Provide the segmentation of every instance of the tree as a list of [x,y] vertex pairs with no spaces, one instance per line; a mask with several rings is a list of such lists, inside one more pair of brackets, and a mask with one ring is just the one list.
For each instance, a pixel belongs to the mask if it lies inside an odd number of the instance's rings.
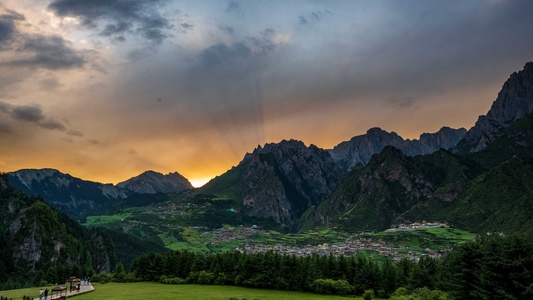
[[112,276],[112,281],[117,282],[125,282],[126,277],[126,273],[123,264],[120,262],[119,262],[115,271]]
[[443,286],[449,291],[452,296],[463,299],[526,299],[532,296],[531,284],[533,280],[533,243],[525,236],[516,234],[509,236],[498,234],[480,235],[475,241],[464,244],[446,256],[444,262],[444,279]]

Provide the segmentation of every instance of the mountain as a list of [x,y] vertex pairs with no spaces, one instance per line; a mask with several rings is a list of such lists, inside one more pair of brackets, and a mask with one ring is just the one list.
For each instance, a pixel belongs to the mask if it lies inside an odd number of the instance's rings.
[[162,193],[179,192],[184,190],[193,188],[192,184],[183,176],[176,172],[165,175],[152,171],[147,171],[139,175],[120,183],[119,182],[116,186],[120,188],[126,189],[138,194],[149,194]]
[[388,132],[376,127],[368,130],[366,134],[353,137],[350,141],[343,142],[328,151],[334,160],[347,171],[351,170],[358,164],[366,165],[373,155],[379,153],[387,146],[393,146],[409,156],[423,155],[431,153],[441,148],[446,149],[452,148],[463,138],[466,133],[466,129],[462,128],[458,129],[452,129],[448,127],[444,127],[435,133],[423,133],[418,140],[405,140],[400,136],[394,132]]
[[12,186],[9,182],[9,177],[5,174],[0,174],[0,290],[42,285],[43,280],[50,283],[63,281],[70,276],[77,276],[81,278],[97,273],[105,272],[109,273],[114,270],[118,262],[122,262],[127,269],[135,257],[151,252],[162,252],[167,251],[162,245],[132,237],[122,232],[115,232],[100,228],[86,228],[65,214],[58,211],[45,202],[41,196],[31,196]]
[[329,198],[318,206],[310,209],[300,221],[300,225],[304,230],[319,225],[324,225],[328,217],[331,224],[348,230],[353,229],[383,230],[388,228],[392,225],[402,221],[402,215],[420,203],[430,199],[440,185],[451,182],[455,182],[459,179],[472,176],[468,163],[462,161],[453,154],[444,150],[439,150],[429,155],[413,157],[406,156],[402,151],[392,146],[386,146],[381,153],[373,155],[368,164],[352,171],[339,185]]
[[263,218],[272,218],[275,223],[293,227],[295,220],[299,217],[312,205],[317,205],[328,196],[340,180],[345,176],[346,172],[336,164],[327,152],[313,145],[307,147],[303,142],[294,140],[283,140],[283,142],[267,144],[263,147],[259,146],[253,152],[246,155],[239,165],[222,175],[215,178],[201,188],[201,192],[226,195],[231,197],[242,204],[248,216]]
[[115,266],[116,258],[113,245],[108,235],[97,231],[89,231],[82,227],[75,221],[46,204],[41,197],[31,197],[10,185],[6,175],[0,175],[0,239],[0,290],[30,284],[36,284],[43,280],[50,282],[60,282],[69,276],[88,276],[94,272],[109,271]]
[[446,222],[464,229],[480,233],[497,231],[506,233],[521,232],[533,237],[533,140],[533,113],[494,134],[494,140],[484,150],[471,154],[459,154],[441,149],[429,155],[410,157],[391,146],[386,147],[381,153],[373,156],[367,165],[356,168],[343,180],[329,198],[316,207],[311,207],[299,221],[299,227],[303,230],[317,226],[324,226],[328,217],[331,226],[336,226],[348,230],[382,230],[401,223],[409,223],[424,220]]
[[[435,220],[445,220],[458,227],[479,233],[492,232],[502,232],[506,233],[521,232],[533,237],[533,160],[524,160],[514,155],[511,159],[501,163],[492,169],[465,183],[450,197],[443,198],[438,195],[414,208],[406,215],[412,217],[423,216]],[[442,193],[447,193],[450,187],[442,187]]]
[[117,187],[111,184],[104,184],[90,181],[86,181],[58,171],[54,169],[24,169],[17,171],[8,173],[11,184],[29,195],[39,195],[43,196],[47,203],[74,218],[79,219],[83,218],[92,213],[101,212],[111,205],[123,199],[132,194],[132,192],[123,188]]
[[457,145],[457,150],[464,153],[470,153],[477,152],[487,147],[487,145],[494,141],[496,137],[495,133],[502,128],[506,127],[532,113],[533,113],[533,62],[527,62],[522,71],[512,73],[509,78],[504,84],[496,99],[487,114],[479,117],[477,122],[467,133],[462,141]]

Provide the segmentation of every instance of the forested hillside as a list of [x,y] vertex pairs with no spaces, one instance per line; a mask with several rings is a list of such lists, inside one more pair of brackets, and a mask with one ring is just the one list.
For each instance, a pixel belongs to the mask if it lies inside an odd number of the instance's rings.
[[45,282],[52,283],[64,282],[67,277],[74,276],[83,277],[102,272],[110,272],[115,270],[118,261],[124,261],[128,266],[134,257],[152,251],[162,251],[163,247],[158,247],[119,233],[111,233],[103,229],[87,229],[71,218],[51,207],[40,197],[29,196],[9,185],[8,176],[3,173],[0,177],[0,242],[0,289],[8,289],[41,284]]

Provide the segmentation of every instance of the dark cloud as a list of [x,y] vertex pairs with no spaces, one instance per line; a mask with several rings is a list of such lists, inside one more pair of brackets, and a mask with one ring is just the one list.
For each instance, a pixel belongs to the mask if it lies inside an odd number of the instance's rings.
[[13,118],[21,120],[33,122],[37,122],[43,120],[44,118],[41,107],[36,105],[23,105],[19,106],[14,106],[12,109],[11,114]]
[[273,40],[273,38],[275,34],[275,30],[270,28],[266,28],[266,29],[260,32],[258,37],[247,37],[247,41],[248,41],[255,47],[259,49],[264,53],[269,52],[274,50],[279,46]]
[[229,47],[225,44],[218,44],[210,47],[206,49],[201,52],[200,56],[205,67],[210,68],[230,63],[250,57],[252,54],[252,50],[243,43],[237,43]]
[[182,23],[180,26],[183,30],[187,31],[188,30],[192,30],[194,27],[194,25],[189,23]]
[[[42,108],[38,105],[33,104],[25,105],[14,105],[4,102],[0,102],[0,111],[9,115],[14,119],[35,124],[40,127],[45,129],[54,130],[58,130],[63,131],[67,128],[59,121],[54,118],[47,118],[43,113]],[[11,125],[5,124],[4,128],[11,128]]]
[[6,43],[10,42],[13,37],[13,35],[16,31],[15,22],[16,21],[11,14],[2,14],[4,15],[0,15],[0,50],[5,47]]
[[109,36],[117,34],[121,34],[125,32],[131,28],[133,24],[126,22],[120,22],[116,24],[110,24],[106,25],[104,29],[100,32],[100,35],[105,36]]
[[97,30],[102,36],[112,36],[117,34],[122,35],[127,32],[137,35],[154,42],[158,44],[171,35],[167,31],[173,28],[167,19],[161,16],[158,10],[159,6],[164,4],[167,0],[56,0],[47,7],[57,15],[64,17],[77,17],[81,19],[83,26]]
[[85,135],[80,131],[72,129],[71,129],[67,131],[67,134],[71,136],[74,136],[81,137]]
[[63,37],[56,35],[28,34],[18,29],[18,23],[25,20],[24,16],[14,11],[9,10],[5,10],[6,12],[0,16],[0,51],[17,51],[16,54],[12,52],[7,55],[10,59],[4,60],[0,65],[7,66],[38,68],[50,69],[55,70],[82,67],[86,62],[82,54],[75,50]]
[[230,1],[227,6],[226,11],[227,13],[234,12],[240,12],[240,5],[236,2],[234,1]]
[[222,31],[227,33],[228,34],[232,35],[234,32],[234,28],[225,24],[222,24],[217,27]]
[[3,63],[5,65],[12,66],[38,68],[42,68],[54,70],[63,69],[79,68],[83,67],[86,61],[82,54],[70,47],[69,42],[57,35],[52,36],[36,35],[25,37],[21,50],[23,51],[20,56],[25,58],[16,59]]
[[316,23],[320,21],[327,15],[332,15],[332,12],[328,10],[322,10],[320,11],[314,11],[308,14],[299,16],[298,19],[298,23],[301,25],[307,25],[312,23]]
[[60,122],[55,119],[51,118],[50,118],[39,123],[39,127],[46,129],[53,130],[57,130],[62,131],[66,130],[66,127]]

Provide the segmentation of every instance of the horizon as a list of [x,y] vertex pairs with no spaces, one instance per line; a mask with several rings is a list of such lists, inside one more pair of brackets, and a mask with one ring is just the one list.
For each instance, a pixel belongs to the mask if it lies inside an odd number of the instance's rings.
[[533,20],[528,14],[533,8],[532,1],[478,0],[466,2],[458,0],[439,3],[416,0],[404,1],[269,2],[241,1],[173,1],[111,0],[103,2],[63,0],[5,0],[0,7],[0,172],[10,172],[25,169],[52,168],[85,180],[116,184],[150,170],[162,173],[178,172],[196,186],[224,173],[258,146],[292,138],[327,150],[376,126],[412,141],[424,133],[433,133],[444,127],[471,129],[480,115],[487,113],[505,81],[533,58],[533,40],[524,38],[533,32]]

